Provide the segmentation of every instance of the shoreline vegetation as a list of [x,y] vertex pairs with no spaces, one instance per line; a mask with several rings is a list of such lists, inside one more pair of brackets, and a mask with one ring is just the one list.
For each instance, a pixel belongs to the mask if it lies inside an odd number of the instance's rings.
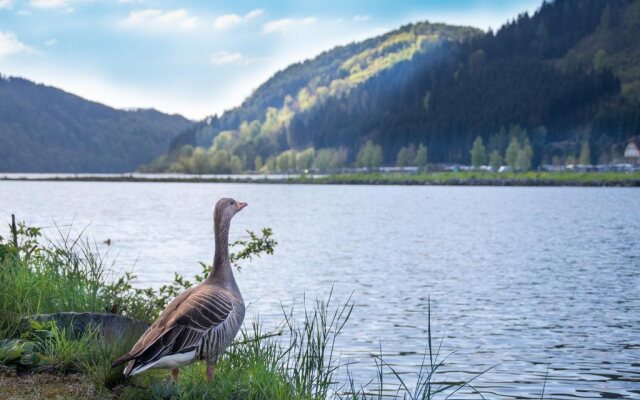
[[174,182],[197,183],[236,183],[281,184],[360,185],[431,185],[454,186],[576,186],[599,187],[640,187],[640,172],[538,172],[498,173],[481,171],[390,173],[372,171],[368,172],[347,173],[324,175],[294,174],[268,175],[255,174],[227,175],[215,175],[157,174],[67,174],[24,174],[16,173],[0,175],[0,180],[7,181],[76,181],[99,182]]
[[[33,399],[70,398],[141,400],[204,399],[273,399],[298,400],[345,399],[360,400],[393,397],[411,399],[447,398],[463,391],[484,398],[471,382],[492,368],[478,372],[466,381],[450,381],[441,370],[448,355],[440,354],[441,337],[432,338],[430,307],[427,317],[428,329],[422,362],[409,376],[383,359],[382,348],[372,349],[371,358],[377,375],[367,382],[356,382],[348,369],[353,364],[341,357],[336,344],[354,308],[352,296],[338,302],[331,291],[326,299],[298,301],[299,309],[283,305],[283,322],[268,332],[258,316],[245,325],[226,354],[220,359],[213,382],[204,380],[204,365],[200,362],[181,368],[181,379],[176,383],[172,381],[169,370],[151,370],[133,377],[123,377],[122,367],[111,369],[112,361],[131,347],[139,335],[130,330],[113,335],[102,334],[104,326],[86,327],[80,330],[52,320],[44,321],[34,316],[70,311],[106,315],[115,314],[150,323],[177,293],[203,279],[210,266],[201,262],[202,272],[189,281],[177,273],[173,282],[157,289],[134,288],[135,276],[130,273],[116,274],[114,267],[82,233],[77,236],[58,229],[56,239],[44,238],[39,228],[29,227],[12,219],[9,238],[0,238],[0,384],[0,390],[10,399],[22,399],[26,395]],[[268,227],[258,234],[248,233],[248,239],[233,242],[231,261],[237,268],[254,257],[272,254],[277,243]]]

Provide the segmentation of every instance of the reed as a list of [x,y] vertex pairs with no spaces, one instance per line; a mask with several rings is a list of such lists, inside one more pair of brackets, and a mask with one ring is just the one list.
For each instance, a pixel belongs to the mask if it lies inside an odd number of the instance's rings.
[[474,393],[480,398],[484,399],[482,393],[473,386],[472,382],[478,377],[486,373],[495,366],[489,368],[479,372],[468,381],[448,381],[444,375],[443,370],[447,359],[455,353],[451,353],[441,356],[442,336],[437,346],[434,348],[431,324],[431,306],[429,298],[427,317],[427,333],[426,344],[419,367],[408,375],[414,378],[412,384],[388,362],[384,359],[381,344],[378,354],[372,354],[377,369],[376,380],[363,385],[357,386],[350,374],[348,380],[348,390],[343,393],[337,393],[337,399],[367,400],[393,398],[408,400],[429,400],[438,398],[449,399],[464,388],[468,388],[470,392]]

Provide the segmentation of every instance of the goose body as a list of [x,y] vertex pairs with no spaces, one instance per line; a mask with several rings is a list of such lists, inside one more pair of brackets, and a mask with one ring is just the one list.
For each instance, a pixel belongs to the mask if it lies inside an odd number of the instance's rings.
[[216,242],[213,270],[205,281],[188,289],[173,300],[140,338],[130,351],[115,361],[113,367],[126,363],[124,371],[125,376],[138,374],[151,368],[174,368],[174,378],[177,378],[177,368],[202,359],[207,362],[207,376],[211,379],[213,366],[217,363],[218,358],[232,342],[243,322],[245,311],[244,301],[234,278],[228,254],[228,236],[230,221],[233,215],[245,207],[247,203],[236,202],[232,199],[221,199],[216,205],[214,213],[214,227]]

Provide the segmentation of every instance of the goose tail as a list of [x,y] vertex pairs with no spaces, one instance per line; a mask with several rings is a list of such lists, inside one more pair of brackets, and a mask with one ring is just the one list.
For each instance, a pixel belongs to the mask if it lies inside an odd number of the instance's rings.
[[125,354],[117,359],[112,363],[111,368],[115,368],[123,364],[127,363],[127,364],[124,369],[123,373],[125,376],[129,376],[133,367],[135,363],[135,357],[129,354]]

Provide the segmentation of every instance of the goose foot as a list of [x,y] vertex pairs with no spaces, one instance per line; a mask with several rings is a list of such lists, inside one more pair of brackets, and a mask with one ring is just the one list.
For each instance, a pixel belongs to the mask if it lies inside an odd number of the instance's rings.
[[172,371],[172,376],[175,383],[177,383],[178,382],[179,370],[178,368],[173,368]]

